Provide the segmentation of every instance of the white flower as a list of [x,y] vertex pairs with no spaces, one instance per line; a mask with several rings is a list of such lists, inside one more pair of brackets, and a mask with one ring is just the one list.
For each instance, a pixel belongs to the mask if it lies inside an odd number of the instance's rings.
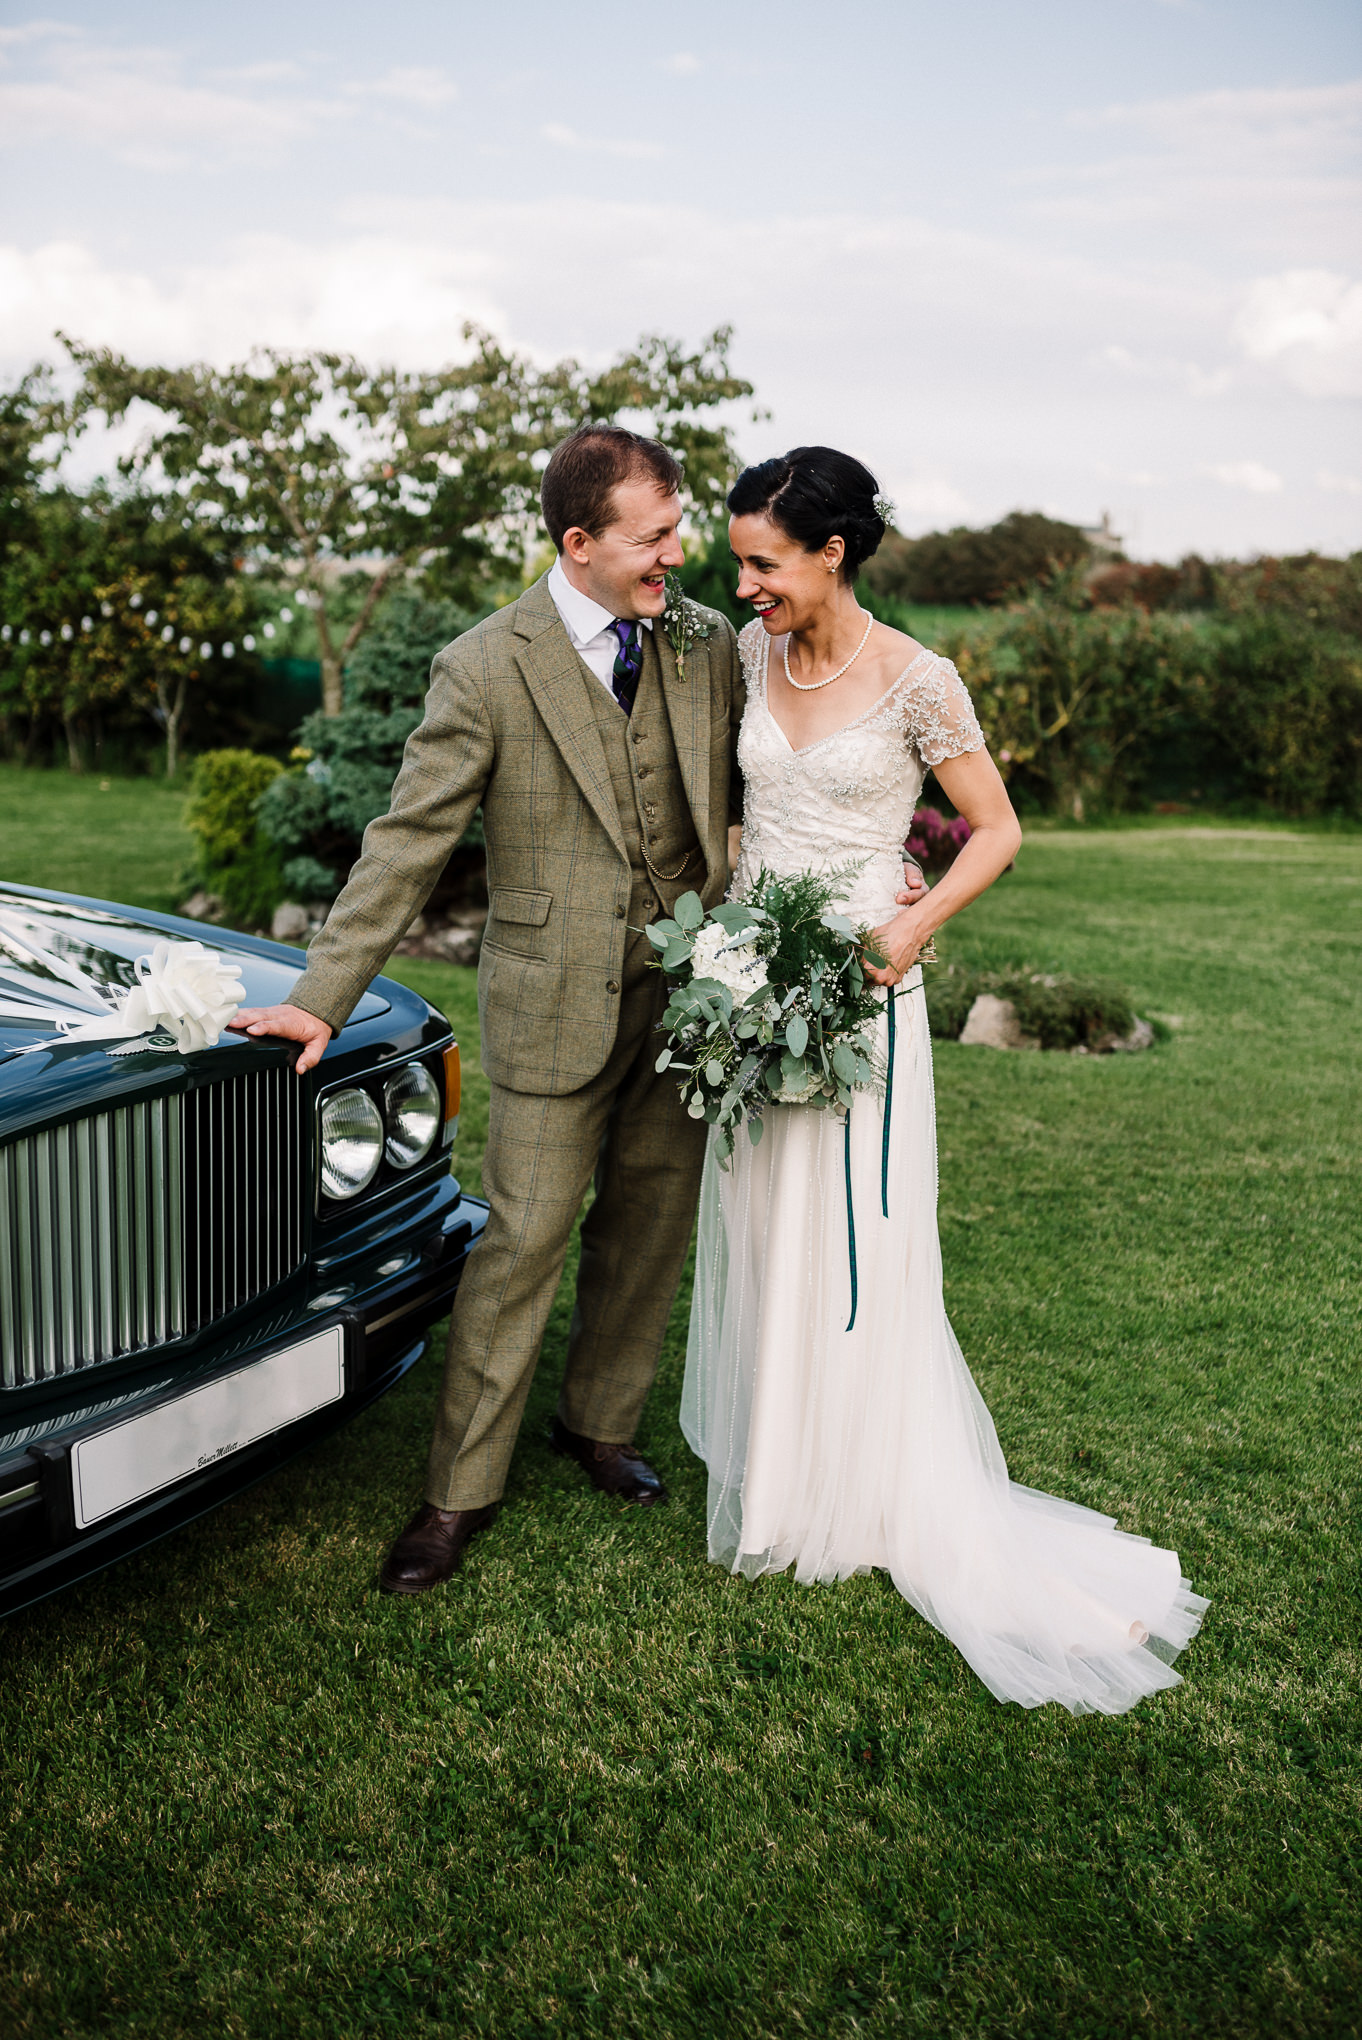
[[806,1069],[804,1081],[800,1083],[792,1083],[788,1077],[783,1078],[780,1090],[775,1094],[777,1102],[794,1105],[806,1103],[822,1089],[822,1073],[817,1068],[811,1071]]
[[736,1001],[741,1001],[768,982],[765,963],[751,938],[735,943],[720,924],[709,922],[701,928],[693,942],[692,969],[694,977],[717,981],[732,993]]

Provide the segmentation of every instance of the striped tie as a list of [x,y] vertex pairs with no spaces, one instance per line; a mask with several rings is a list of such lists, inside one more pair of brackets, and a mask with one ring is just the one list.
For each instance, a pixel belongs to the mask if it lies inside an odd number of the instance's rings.
[[634,620],[616,619],[609,626],[618,638],[620,648],[614,662],[612,673],[612,690],[617,701],[627,716],[631,713],[641,675],[642,657],[638,626]]

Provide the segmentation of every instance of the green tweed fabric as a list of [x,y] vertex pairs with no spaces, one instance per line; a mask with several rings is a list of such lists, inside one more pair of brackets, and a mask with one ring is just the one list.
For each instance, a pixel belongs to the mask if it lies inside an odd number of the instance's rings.
[[[526,1093],[563,1096],[596,1078],[613,1051],[619,1020],[631,887],[630,858],[593,702],[582,677],[599,687],[569,642],[543,577],[516,601],[479,624],[436,656],[424,720],[408,741],[389,811],[366,829],[362,853],[309,954],[290,1001],[339,1028],[422,906],[480,803],[483,808],[491,905],[479,972],[482,1061],[492,1082]],[[744,698],[735,635],[726,618],[707,611],[712,635],[689,646],[683,678],[660,625],[652,633],[679,774],[662,797],[686,800],[704,856],[703,899],[712,905],[725,890],[733,756]]]

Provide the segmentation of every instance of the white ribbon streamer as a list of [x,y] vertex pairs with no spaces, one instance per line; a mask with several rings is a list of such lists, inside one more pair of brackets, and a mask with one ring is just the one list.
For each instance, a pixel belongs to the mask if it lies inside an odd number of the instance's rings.
[[[105,1010],[101,1016],[87,1018],[54,1006],[0,999],[0,1017],[26,1019],[49,1025],[67,1041],[132,1040],[162,1029],[171,1036],[180,1055],[213,1046],[242,1003],[241,971],[199,942],[171,943],[162,941],[149,954],[138,957],[133,965],[137,982],[108,998],[96,993]],[[95,991],[87,978],[82,989]]]

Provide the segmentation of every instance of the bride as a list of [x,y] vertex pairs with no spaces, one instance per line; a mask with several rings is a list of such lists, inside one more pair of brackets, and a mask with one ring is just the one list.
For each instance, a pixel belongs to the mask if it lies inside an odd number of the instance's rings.
[[[734,897],[767,871],[848,870],[843,909],[888,960],[876,1048],[893,1065],[886,1099],[858,1092],[847,1126],[822,1110],[771,1105],[760,1145],[739,1138],[728,1172],[706,1158],[682,1414],[686,1439],[707,1465],[709,1557],[746,1577],[791,1567],[805,1584],[885,1567],[902,1595],[952,1642],[998,1699],[1114,1714],[1179,1679],[1169,1664],[1195,1633],[1207,1603],[1189,1589],[1175,1554],[1118,1531],[1112,1519],[1010,1481],[993,1423],[961,1355],[943,1305],[930,1040],[918,956],[931,934],[986,889],[1017,854],[1021,832],[955,667],[859,609],[852,584],[886,530],[873,475],[851,456],[808,446],[744,471],[730,495],[730,543],[742,570],[738,592],[758,613],[740,636],[748,700],[738,745],[746,809]],[[927,767],[973,831],[947,876],[898,912],[902,849]]]

